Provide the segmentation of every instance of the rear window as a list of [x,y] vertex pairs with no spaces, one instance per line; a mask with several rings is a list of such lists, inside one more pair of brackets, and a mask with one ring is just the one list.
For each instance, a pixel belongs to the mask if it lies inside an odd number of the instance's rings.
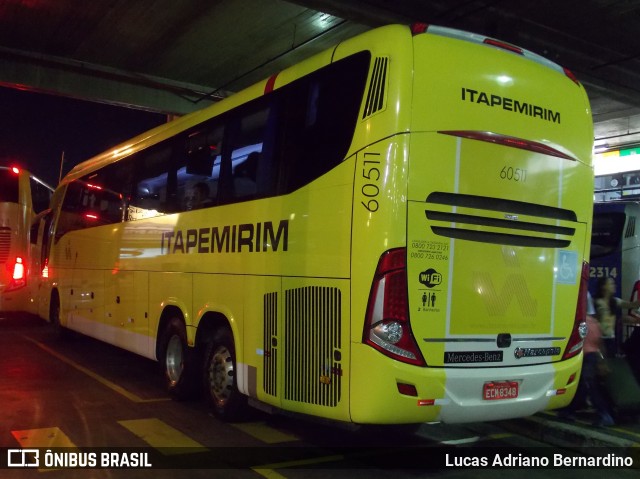
[[19,199],[19,176],[11,170],[5,169],[0,169],[0,202],[9,202],[18,203]]
[[620,244],[626,217],[625,213],[621,212],[607,212],[607,213],[594,214],[593,223],[591,249],[591,257],[598,257],[610,254],[618,249]]

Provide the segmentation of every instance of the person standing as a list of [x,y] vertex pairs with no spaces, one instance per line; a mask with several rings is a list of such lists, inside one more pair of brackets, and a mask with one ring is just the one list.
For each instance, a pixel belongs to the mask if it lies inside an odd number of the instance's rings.
[[600,326],[604,348],[603,354],[607,357],[615,357],[618,352],[616,333],[616,324],[618,319],[622,320],[622,310],[629,309],[636,309],[640,307],[640,301],[629,302],[615,296],[616,290],[614,278],[608,277],[606,278],[600,278],[597,283],[597,290],[594,296],[594,300],[596,313],[596,318]]
[[586,320],[588,331],[584,340],[583,351],[583,361],[581,375],[576,395],[570,405],[559,411],[559,417],[566,419],[575,419],[575,412],[589,401],[596,411],[598,418],[592,423],[596,426],[614,426],[615,422],[611,414],[611,408],[601,387],[599,375],[599,363],[604,360],[601,352],[602,336],[600,325],[594,316],[595,310],[592,298],[588,294],[588,302]]

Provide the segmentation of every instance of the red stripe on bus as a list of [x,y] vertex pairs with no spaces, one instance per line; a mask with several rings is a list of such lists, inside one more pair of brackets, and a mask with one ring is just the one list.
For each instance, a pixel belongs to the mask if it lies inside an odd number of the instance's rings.
[[264,91],[264,94],[267,94],[273,91],[276,79],[276,78],[278,74],[277,73],[269,77],[269,78],[266,83]]

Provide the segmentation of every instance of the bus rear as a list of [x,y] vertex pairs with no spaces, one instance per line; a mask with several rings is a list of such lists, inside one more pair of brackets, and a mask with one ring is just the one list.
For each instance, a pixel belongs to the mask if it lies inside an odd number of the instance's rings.
[[24,189],[25,180],[28,188],[28,173],[15,167],[0,167],[0,311],[16,311],[24,309],[26,298],[26,273],[28,250],[28,243],[27,239],[28,229],[27,224],[30,205],[26,205],[26,198],[21,193]]
[[32,225],[36,214],[48,208],[53,189],[25,170],[12,165],[12,167],[0,167],[0,311],[25,311],[34,312],[40,277],[39,256],[36,233],[31,233]]
[[[364,342],[382,355],[363,351],[367,369],[379,371],[375,379],[353,372],[356,408],[351,409],[354,421],[365,422],[387,415],[389,422],[443,421],[452,422],[505,419],[569,404],[579,380],[588,272],[586,263],[592,210],[593,176],[591,165],[592,125],[588,100],[583,87],[567,71],[534,54],[491,39],[444,28],[432,27],[413,32],[413,80],[410,131],[401,156],[408,189],[399,188],[393,204],[401,204],[406,193],[406,245],[388,249],[381,257],[373,280],[364,329]],[[371,399],[367,408],[356,396],[361,387]]]

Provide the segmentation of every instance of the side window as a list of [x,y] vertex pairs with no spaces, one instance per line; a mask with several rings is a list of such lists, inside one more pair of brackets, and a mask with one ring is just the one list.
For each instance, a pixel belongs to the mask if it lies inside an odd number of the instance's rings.
[[179,210],[176,189],[176,170],[173,160],[171,142],[166,142],[138,153],[131,160],[135,165],[135,179],[130,197],[126,220],[137,220],[171,213]]
[[243,201],[275,194],[275,178],[272,162],[272,155],[270,146],[272,135],[268,133],[273,129],[269,127],[276,119],[270,115],[270,108],[261,101],[237,116],[235,120],[235,126],[231,144],[232,187],[231,196],[233,202]]
[[72,181],[68,186],[61,207],[60,215],[56,230],[56,240],[66,233],[74,230],[122,222],[124,217],[126,208],[126,199],[129,193],[131,182],[131,162],[124,161],[106,167],[77,180]]
[[84,226],[82,215],[82,199],[84,190],[81,182],[77,180],[67,184],[66,192],[61,206],[56,228],[56,241],[68,232],[83,228]]
[[52,194],[52,191],[44,185],[38,181],[30,177],[30,184],[32,199],[32,203],[33,209],[36,214],[48,208]]
[[38,235],[40,224],[41,221],[37,221],[32,224],[30,230],[30,242],[31,244],[36,245],[38,241]]
[[177,142],[177,196],[182,199],[179,210],[184,211],[204,208],[217,204],[224,172],[222,165],[223,143],[224,128],[217,118],[212,122],[208,122],[201,125],[196,129],[189,132]]
[[288,193],[305,185],[337,166],[345,157],[352,140],[365,88],[370,61],[370,52],[361,52],[338,61],[283,88],[281,101],[283,109],[279,139],[279,152],[283,170],[283,193]]
[[125,216],[127,200],[130,196],[133,177],[133,164],[130,158],[125,160],[109,165],[95,172],[89,174],[81,180],[84,184],[85,189],[82,199],[83,214],[88,221],[88,226],[117,223],[122,222]]
[[331,64],[276,91],[202,124],[172,139],[134,154],[131,158],[113,164],[68,185],[56,227],[56,241],[66,232],[81,228],[129,220],[135,220],[222,204],[237,202],[289,193],[309,183],[338,165],[344,159],[352,140],[369,70],[370,52],[361,52]]

